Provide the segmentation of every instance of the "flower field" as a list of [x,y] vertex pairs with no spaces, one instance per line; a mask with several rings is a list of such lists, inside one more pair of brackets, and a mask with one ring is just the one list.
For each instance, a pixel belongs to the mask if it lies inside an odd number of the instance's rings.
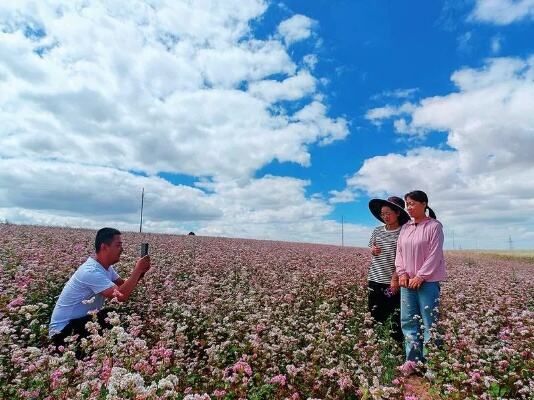
[[[77,361],[71,348],[57,354],[48,344],[47,327],[54,303],[69,275],[92,253],[95,231],[0,224],[0,399],[211,399],[416,399],[399,367],[403,361],[402,350],[393,343],[384,329],[372,330],[366,304],[366,277],[370,256],[368,249],[278,242],[185,236],[124,233],[124,253],[116,269],[123,278],[129,276],[142,241],[150,242],[152,267],[128,303],[111,305],[118,310],[111,318],[113,329],[95,333],[82,343],[87,357]],[[534,266],[530,261],[500,259],[488,255],[448,254],[447,259],[449,280],[442,285],[442,318],[438,329],[445,344],[439,348],[431,346],[424,379],[429,381],[431,398],[468,399],[531,399],[534,392]]]

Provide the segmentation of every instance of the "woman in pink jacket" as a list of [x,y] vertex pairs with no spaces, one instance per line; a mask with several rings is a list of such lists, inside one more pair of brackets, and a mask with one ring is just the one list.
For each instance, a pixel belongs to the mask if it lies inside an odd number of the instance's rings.
[[[446,274],[443,250],[443,244],[444,238],[442,224],[436,219],[436,215],[428,205],[428,197],[424,192],[418,190],[405,194],[406,209],[413,219],[402,226],[397,243],[397,250],[395,260],[396,270],[401,288],[401,325],[405,340],[406,361],[425,361],[424,354],[424,344],[430,340],[430,328],[437,322],[440,290],[440,282],[446,278]],[[423,336],[420,331],[421,319],[424,326]]]

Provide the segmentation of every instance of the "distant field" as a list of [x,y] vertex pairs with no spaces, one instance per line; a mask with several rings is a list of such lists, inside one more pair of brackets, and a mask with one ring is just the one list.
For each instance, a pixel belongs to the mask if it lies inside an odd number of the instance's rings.
[[48,346],[47,325],[57,297],[72,271],[93,252],[94,231],[0,224],[0,399],[78,399],[211,400],[406,399],[529,399],[534,390],[534,266],[517,257],[495,257],[496,253],[448,252],[446,258],[449,278],[442,285],[441,317],[439,328],[444,346],[429,345],[428,364],[432,371],[424,379],[425,396],[405,396],[416,392],[413,385],[398,368],[404,360],[403,350],[391,341],[386,329],[373,329],[367,307],[367,273],[370,260],[369,249],[267,241],[129,233],[123,234],[124,252],[116,271],[127,278],[138,254],[140,242],[149,241],[153,266],[127,303],[115,306],[119,314],[110,321],[115,326],[101,335],[96,331],[84,344],[88,357],[77,361],[70,348],[59,354]]
[[471,255],[474,256],[480,255],[481,256],[495,256],[499,258],[506,259],[512,259],[523,260],[531,262],[534,262],[534,250],[452,250],[454,251],[449,250],[448,253],[455,254],[463,254],[467,256]]

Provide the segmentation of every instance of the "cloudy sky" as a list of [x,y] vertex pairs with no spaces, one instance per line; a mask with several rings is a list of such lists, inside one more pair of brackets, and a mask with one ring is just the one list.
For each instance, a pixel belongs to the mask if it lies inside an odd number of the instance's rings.
[[16,223],[89,227],[114,226],[124,230],[138,230],[141,190],[145,189],[144,230],[149,231],[270,239],[340,244],[343,217],[345,244],[365,245],[372,227],[378,225],[367,209],[369,199],[420,189],[428,193],[431,205],[444,225],[447,248],[509,248],[534,248],[534,0],[359,1],[343,0],[278,1],[256,0],[36,1],[4,0],[0,5],[0,219]]

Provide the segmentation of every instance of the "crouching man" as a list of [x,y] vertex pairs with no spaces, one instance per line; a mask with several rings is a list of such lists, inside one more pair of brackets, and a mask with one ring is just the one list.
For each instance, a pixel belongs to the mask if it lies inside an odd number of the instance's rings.
[[150,269],[150,260],[149,256],[138,259],[131,275],[126,281],[120,278],[114,269],[113,264],[117,263],[123,250],[120,231],[112,228],[102,228],[97,232],[95,242],[96,258],[89,257],[86,262],[79,267],[66,283],[60,295],[54,308],[49,326],[49,337],[56,346],[64,346],[66,337],[77,334],[79,339],[90,335],[85,327],[86,323],[92,320],[92,312],[97,311],[97,320],[101,327],[110,329],[110,324],[105,321],[109,310],[103,308],[105,298],[111,299],[116,298],[120,303],[127,300],[144,273]]

